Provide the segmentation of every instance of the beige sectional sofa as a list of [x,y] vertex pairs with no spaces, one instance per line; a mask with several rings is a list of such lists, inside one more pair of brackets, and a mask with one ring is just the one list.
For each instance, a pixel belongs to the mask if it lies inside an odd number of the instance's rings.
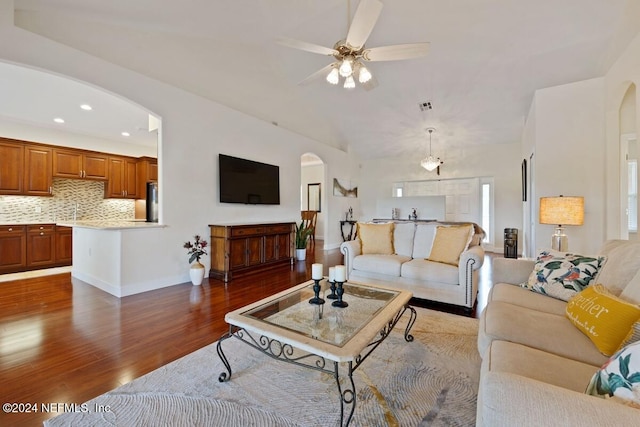
[[344,256],[348,279],[382,285],[411,291],[414,297],[434,301],[457,305],[470,309],[475,305],[478,288],[478,272],[484,261],[484,251],[480,244],[484,236],[484,230],[472,223],[472,231],[468,248],[462,252],[454,265],[429,260],[436,232],[438,227],[460,226],[462,224],[438,222],[412,222],[394,222],[393,233],[393,253],[385,254],[363,254],[360,237],[355,240],[342,243],[340,248]]
[[[574,326],[565,314],[567,303],[514,285],[526,282],[534,266],[534,260],[497,258],[492,261],[492,288],[488,297],[488,303],[480,318],[478,346],[482,361],[477,410],[477,426],[536,426],[547,425],[570,426],[605,426],[640,425],[640,410],[614,401],[584,394],[594,374],[609,358],[601,353],[587,336]],[[594,281],[604,284],[613,293],[632,303],[640,304],[640,243],[624,241],[608,241],[600,252],[608,258]]]

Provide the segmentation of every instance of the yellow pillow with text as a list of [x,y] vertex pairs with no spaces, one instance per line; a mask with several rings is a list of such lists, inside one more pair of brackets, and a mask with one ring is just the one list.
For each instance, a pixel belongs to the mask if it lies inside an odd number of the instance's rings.
[[619,298],[609,292],[606,287],[601,284],[596,284],[586,288],[569,299],[566,308],[566,317],[582,332],[592,341],[601,353],[607,356],[613,355],[627,336],[633,324],[640,319],[640,306],[630,303]]
[[361,243],[361,250],[362,254],[379,254],[390,255],[394,254],[393,237],[394,223],[382,223],[378,224],[372,223],[357,223],[357,234]]

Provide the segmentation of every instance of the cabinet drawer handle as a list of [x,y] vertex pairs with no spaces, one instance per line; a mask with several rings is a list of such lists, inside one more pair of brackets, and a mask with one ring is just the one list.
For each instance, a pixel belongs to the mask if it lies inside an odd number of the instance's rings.
[[14,230],[11,228],[8,229],[9,233],[10,232]]
[[44,232],[40,232],[41,237],[43,234],[44,236]]

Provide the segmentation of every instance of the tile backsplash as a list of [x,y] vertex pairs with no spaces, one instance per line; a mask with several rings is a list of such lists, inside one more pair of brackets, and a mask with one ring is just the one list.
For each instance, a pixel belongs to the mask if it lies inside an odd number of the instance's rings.
[[134,218],[134,200],[116,199],[104,199],[104,192],[105,182],[97,181],[53,178],[53,197],[19,196],[0,196],[0,223],[23,222],[50,222],[73,220],[75,211],[77,220],[117,220]]

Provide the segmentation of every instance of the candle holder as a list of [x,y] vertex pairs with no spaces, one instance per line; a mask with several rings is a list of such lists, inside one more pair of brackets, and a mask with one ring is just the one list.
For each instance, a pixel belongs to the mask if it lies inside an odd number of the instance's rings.
[[331,293],[325,297],[328,299],[332,299],[333,300],[338,299],[338,296],[336,294],[336,284],[335,280],[333,281],[328,281],[329,285],[330,283],[330,287]]
[[342,297],[344,293],[343,284],[343,282],[337,282],[339,281],[336,282],[337,286],[336,292],[337,298],[337,300],[332,303],[332,306],[337,307],[342,307],[340,308],[348,307],[348,303],[342,300]]
[[325,300],[319,297],[319,293],[321,288],[319,282],[321,281],[318,279],[314,279],[313,278],[314,282],[313,288],[315,296],[308,301],[311,305],[312,304],[320,305],[325,303]]

